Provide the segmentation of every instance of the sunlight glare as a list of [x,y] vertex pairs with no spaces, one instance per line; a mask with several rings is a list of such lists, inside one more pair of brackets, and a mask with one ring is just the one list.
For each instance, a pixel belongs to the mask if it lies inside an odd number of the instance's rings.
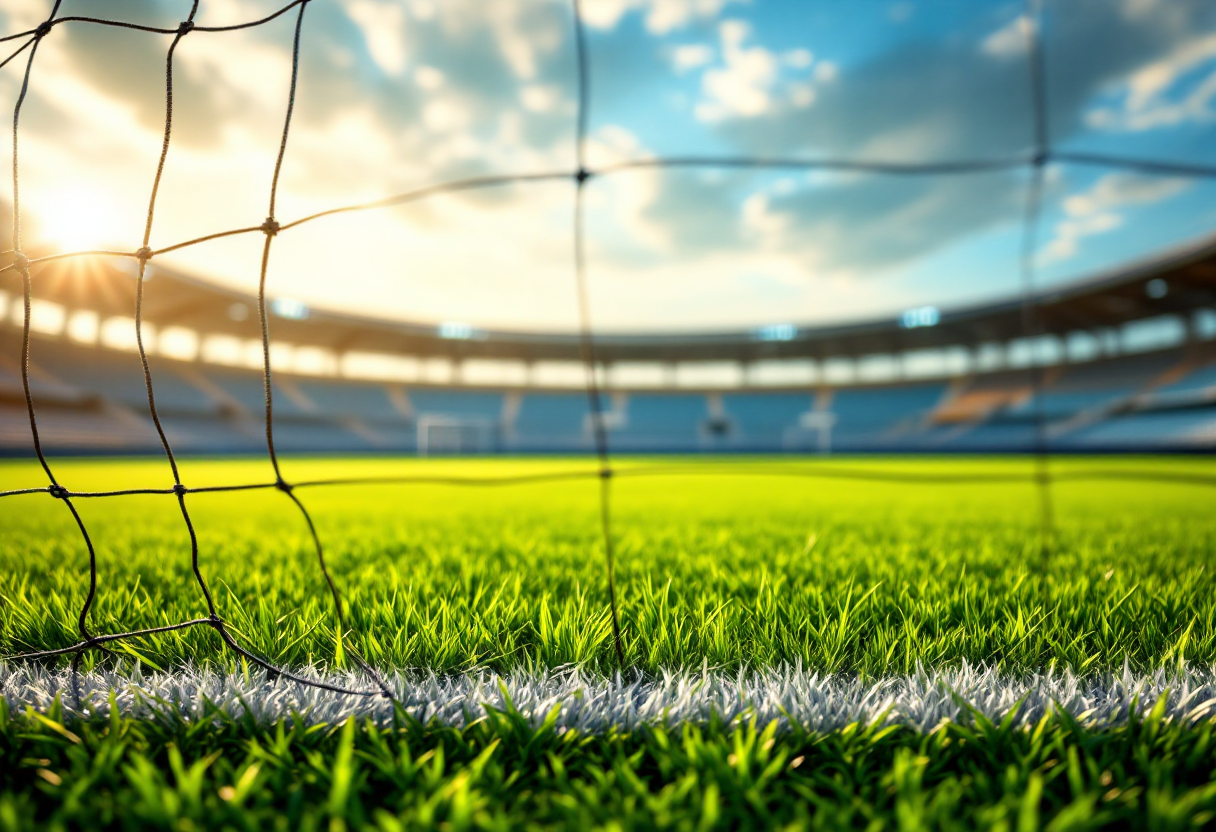
[[62,251],[79,251],[113,246],[120,235],[115,222],[115,206],[112,198],[103,190],[89,186],[75,185],[48,193],[35,204],[40,237]]

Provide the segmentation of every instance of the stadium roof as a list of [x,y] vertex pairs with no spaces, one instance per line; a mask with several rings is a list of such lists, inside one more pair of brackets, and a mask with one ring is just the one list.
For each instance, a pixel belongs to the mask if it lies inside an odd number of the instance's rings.
[[[860,356],[1013,340],[1026,336],[1023,297],[1010,298],[956,309],[923,307],[901,315],[825,326],[782,325],[749,329],[681,333],[595,334],[595,350],[600,361],[736,361]],[[325,347],[338,352],[361,351],[431,357],[516,359],[528,362],[580,360],[581,340],[577,333],[499,331],[458,324],[409,323],[312,309],[283,298],[270,300],[273,338],[297,344]],[[1035,296],[1039,331],[1049,333],[1112,327],[1136,320],[1216,304],[1216,240],[1216,236]],[[249,338],[259,337],[256,296],[225,288],[156,265],[145,284],[144,319],[158,327],[177,326]],[[134,314],[134,260],[77,260],[52,261],[35,274],[34,295],[69,308],[95,310],[103,317]]]

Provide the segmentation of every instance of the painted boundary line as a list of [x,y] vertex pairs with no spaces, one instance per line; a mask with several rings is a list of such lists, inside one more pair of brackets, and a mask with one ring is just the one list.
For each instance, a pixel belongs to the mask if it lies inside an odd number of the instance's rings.
[[[395,673],[384,679],[405,709],[419,720],[462,726],[486,715],[486,706],[502,710],[512,706],[537,726],[560,705],[555,727],[590,732],[652,724],[703,722],[715,715],[729,721],[756,717],[762,724],[774,720],[816,731],[836,730],[853,723],[889,722],[929,732],[944,721],[971,721],[968,706],[996,721],[1018,706],[1016,723],[1029,726],[1058,706],[1091,728],[1125,723],[1132,713],[1147,713],[1164,693],[1166,718],[1192,724],[1216,715],[1216,668],[1117,672],[1084,676],[1057,670],[1018,675],[967,665],[875,680],[821,673],[788,665],[765,670],[676,672],[641,679],[605,678],[572,668],[537,672]],[[111,693],[121,713],[137,717],[199,720],[215,707],[235,717],[249,714],[264,724],[301,713],[310,722],[337,722],[350,715],[371,716],[381,723],[391,722],[394,707],[387,699],[355,697],[285,680],[270,684],[262,670],[246,675],[187,669],[175,673],[97,672],[79,675],[80,709],[76,709],[71,672],[26,665],[0,665],[0,693],[13,713],[29,707],[45,712],[59,696],[68,715],[108,716]],[[355,675],[304,670],[299,675],[333,685],[348,685]]]

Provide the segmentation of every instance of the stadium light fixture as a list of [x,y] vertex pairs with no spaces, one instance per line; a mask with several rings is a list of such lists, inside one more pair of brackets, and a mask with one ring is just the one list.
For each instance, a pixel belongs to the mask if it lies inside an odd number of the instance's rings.
[[759,328],[754,331],[754,336],[756,340],[766,342],[786,342],[794,340],[797,334],[797,327],[792,324],[771,324]]
[[438,328],[438,333],[441,338],[452,340],[464,340],[483,339],[486,335],[465,322],[442,322]]
[[278,317],[295,320],[299,320],[306,319],[309,315],[309,307],[302,302],[294,299],[286,298],[276,298],[271,305],[274,312]]
[[900,317],[900,327],[905,328],[914,328],[934,326],[940,322],[940,312],[936,306],[922,306],[906,310]]
[[1155,278],[1146,282],[1145,289],[1146,294],[1149,298],[1158,299],[1165,297],[1168,293],[1168,283],[1163,279],[1159,278]]

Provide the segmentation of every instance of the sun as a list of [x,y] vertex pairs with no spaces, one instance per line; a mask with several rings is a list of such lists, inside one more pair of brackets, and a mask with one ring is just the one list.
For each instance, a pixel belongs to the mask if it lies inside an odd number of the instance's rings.
[[74,185],[47,192],[34,205],[39,237],[62,251],[81,251],[112,246],[123,236],[117,226],[114,199],[104,190],[93,186]]

